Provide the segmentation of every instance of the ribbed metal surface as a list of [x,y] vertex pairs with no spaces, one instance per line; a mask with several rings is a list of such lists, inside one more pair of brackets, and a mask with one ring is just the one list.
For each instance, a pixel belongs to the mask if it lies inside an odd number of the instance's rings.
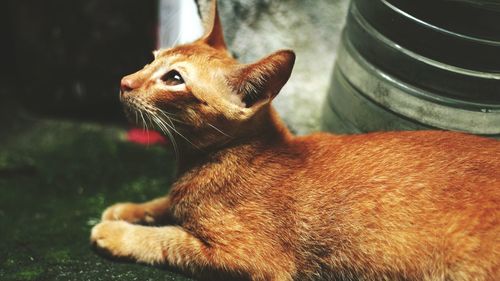
[[[422,6],[433,4],[425,0],[418,6],[404,0],[355,0],[351,6],[339,53],[330,91],[324,110],[324,128],[335,132],[350,133],[384,130],[406,130],[434,128],[461,131],[491,136],[500,136],[500,38],[493,33],[500,25],[500,11],[494,3],[488,3],[471,5],[462,1],[433,1],[437,8],[443,9],[448,2],[450,19],[446,26],[437,26],[441,23],[435,16],[436,10],[432,10],[432,14],[426,15]],[[498,20],[499,24],[478,31],[460,24],[453,25],[454,19],[465,12],[461,5],[469,5],[471,18],[483,14],[483,21],[478,21],[476,29]]]

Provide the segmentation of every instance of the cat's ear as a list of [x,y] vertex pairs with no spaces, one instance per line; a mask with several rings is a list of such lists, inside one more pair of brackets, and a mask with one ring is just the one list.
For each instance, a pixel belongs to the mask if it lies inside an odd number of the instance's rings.
[[288,80],[292,72],[295,60],[295,55],[293,51],[289,50],[281,50],[270,55],[253,64],[244,65],[236,71],[235,77],[231,82],[234,88],[234,93],[246,108],[258,108],[260,105],[268,103],[276,96]]
[[224,50],[226,49],[226,45],[224,39],[223,30],[221,22],[219,16],[218,9],[217,0],[212,0],[210,15],[205,23],[205,28],[206,32],[204,36],[202,37],[202,41],[208,45],[214,48]]

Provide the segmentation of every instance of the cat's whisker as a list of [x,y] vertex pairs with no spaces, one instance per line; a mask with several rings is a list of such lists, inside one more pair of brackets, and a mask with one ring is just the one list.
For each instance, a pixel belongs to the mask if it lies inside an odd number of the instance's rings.
[[151,121],[155,123],[160,130],[167,136],[172,144],[177,161],[179,159],[179,155],[178,146],[174,137],[172,133],[159,116],[154,112],[148,109],[144,109],[145,114],[149,117]]
[[159,108],[154,108],[160,113],[164,116],[169,118],[176,122],[184,124],[189,124],[181,120],[176,118],[177,116],[177,115],[166,111]]
[[[191,144],[191,145],[199,150],[203,150],[202,149],[191,141],[186,137],[179,132],[173,125],[173,124],[171,125],[165,122],[162,123],[167,126],[173,131],[176,133],[186,141]],[[168,116],[164,116],[168,119],[171,124],[172,122]]]
[[201,150],[201,148],[192,142],[186,137],[183,135],[178,131],[177,130],[166,123],[164,124],[168,126],[171,128],[171,129],[185,140],[193,146],[199,150]]
[[[200,150],[202,150],[202,149],[191,141],[186,137],[183,135],[176,129],[174,124],[172,120],[173,118],[167,115],[172,113],[166,112],[155,107],[151,107],[154,109],[152,110],[146,109],[149,113],[150,114],[154,115],[158,118],[161,123],[169,128],[189,143],[194,147]],[[165,119],[161,117],[157,114],[158,112],[163,114],[162,115],[166,118]],[[179,120],[179,123],[186,123],[184,122],[183,122]],[[156,110],[156,113],[153,111],[154,110]],[[166,120],[167,121],[169,122],[167,124]]]
[[[164,116],[169,120],[171,125],[175,128],[174,124],[172,121],[183,124],[189,124],[174,117],[176,116],[176,115],[160,109],[156,107],[155,106],[155,111],[156,111]],[[209,126],[218,132],[227,137],[232,137],[226,133],[212,124],[206,121],[205,121],[208,126]]]
[[163,133],[168,137],[171,142],[176,156],[176,160],[179,160],[179,153],[177,144],[173,135],[168,128],[164,125],[159,117],[155,115],[153,115],[153,119],[154,121]]
[[183,121],[176,118],[175,119],[176,115],[175,114],[169,113],[158,108],[155,108],[158,112],[159,113],[166,117],[171,119],[171,120],[181,124],[190,124],[188,123]]
[[142,126],[142,128],[145,132],[146,128],[146,120],[144,118],[143,114],[139,109],[139,113],[142,120],[141,124]]
[[142,128],[144,130],[145,130],[144,126],[144,122],[139,118],[140,114],[140,110],[134,107],[134,109],[133,107],[136,116],[136,120],[137,120],[136,124]]
[[148,145],[150,142],[150,138],[148,125],[146,119],[144,117],[142,110],[139,110],[139,112],[143,121],[143,128],[146,132],[148,139]]
[[182,36],[180,30],[179,31],[176,38],[172,44],[172,47],[174,47],[178,44],[181,37]]
[[[149,133],[148,120],[152,127],[158,127],[161,132],[165,134],[168,138],[172,144],[177,161],[179,158],[179,151],[177,143],[173,134],[171,130],[178,134],[188,142],[195,147],[200,149],[190,141],[184,136],[177,131],[173,125],[171,118],[167,115],[168,113],[158,109],[157,108],[144,103],[139,100],[135,100],[133,104],[134,110],[139,113],[139,115],[142,121],[143,129],[148,132],[148,143],[149,141]],[[166,122],[158,113],[161,113],[171,124],[171,125]]]
[[167,117],[167,121],[171,124],[172,128],[175,129],[175,126],[173,122],[170,118]]
[[[146,120],[146,131],[148,138],[148,144],[150,144],[150,129],[148,128],[148,124]],[[154,126],[152,124],[152,122],[149,116],[148,115],[147,113],[145,116],[147,121],[148,119],[149,121],[149,123],[153,129]]]
[[225,136],[231,138],[231,136],[221,130],[215,126],[213,125],[208,122],[206,122],[208,126],[209,126]]
[[[140,116],[141,118],[140,122],[141,124],[142,129],[145,130],[145,120],[143,116],[142,112],[139,106],[134,102],[132,103],[132,107],[136,114],[136,116]],[[139,124],[139,122],[136,123]]]

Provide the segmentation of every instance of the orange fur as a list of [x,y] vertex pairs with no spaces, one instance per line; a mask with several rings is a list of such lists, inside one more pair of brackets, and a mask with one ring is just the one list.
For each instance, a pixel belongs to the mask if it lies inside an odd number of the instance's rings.
[[[122,81],[122,99],[133,117],[137,110],[146,121],[159,122],[159,129],[169,129],[179,151],[179,176],[166,197],[142,204],[123,203],[112,206],[103,213],[102,222],[92,229],[91,241],[114,256],[127,257],[146,263],[164,263],[181,268],[203,280],[499,280],[500,246],[500,142],[493,140],[459,133],[435,131],[371,133],[362,135],[340,136],[322,133],[301,137],[291,135],[269,103],[289,78],[294,60],[293,51],[279,51],[254,64],[243,65],[232,59],[226,50],[215,6],[212,26],[203,38],[191,44],[158,52],[154,62]],[[168,87],[158,74],[176,69],[184,81],[170,81]],[[133,223],[164,223],[157,228]]]

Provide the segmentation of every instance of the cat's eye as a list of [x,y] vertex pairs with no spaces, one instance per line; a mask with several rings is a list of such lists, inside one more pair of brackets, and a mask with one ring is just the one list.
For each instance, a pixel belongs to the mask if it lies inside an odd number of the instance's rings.
[[172,70],[163,75],[161,79],[161,80],[165,82],[165,84],[170,85],[168,86],[173,86],[177,85],[184,84],[184,80],[178,71],[174,70]]

